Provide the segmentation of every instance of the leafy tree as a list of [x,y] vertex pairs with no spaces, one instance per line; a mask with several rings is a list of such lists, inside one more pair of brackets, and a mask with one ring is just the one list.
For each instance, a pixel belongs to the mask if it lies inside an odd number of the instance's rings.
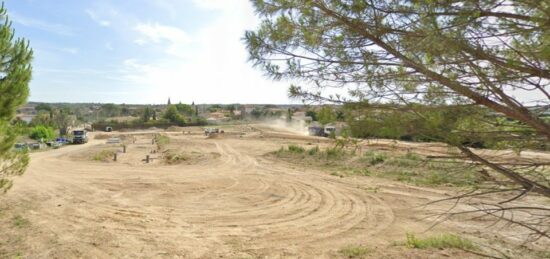
[[255,107],[250,113],[250,114],[253,118],[258,119],[263,115],[263,113],[261,109],[257,107]]
[[53,125],[53,118],[52,120],[53,115],[52,111],[41,111],[34,117],[33,118],[30,124],[35,126],[40,125],[54,126]]
[[24,153],[16,153],[12,151],[13,146],[17,136],[17,132],[11,122],[14,119],[17,107],[25,103],[29,93],[29,89],[28,85],[31,78],[32,70],[31,64],[33,53],[29,46],[28,40],[20,39],[14,39],[15,35],[10,22],[7,16],[7,11],[2,4],[0,8],[0,55],[2,59],[0,63],[0,192],[6,192],[12,185],[11,177],[23,174],[28,162],[28,156]]
[[180,114],[183,114],[187,116],[192,116],[195,112],[194,108],[192,106],[185,104],[180,103],[175,105],[176,107],[176,108]]
[[54,130],[50,127],[42,126],[35,126],[31,131],[29,137],[36,140],[42,140],[46,141],[51,140],[54,138],[55,138],[55,134]]
[[291,122],[292,120],[293,115],[294,111],[290,108],[288,108],[287,111],[286,118],[287,122]]
[[130,116],[131,114],[131,110],[128,108],[126,104],[122,104],[121,109],[121,115],[124,116]]
[[113,117],[120,116],[121,114],[121,108],[120,106],[115,104],[109,103],[110,104],[105,104],[101,106],[101,112],[103,115],[104,116],[109,117]]
[[150,107],[148,106],[144,108],[141,113],[141,119],[143,122],[147,122],[152,118],[150,117],[155,117],[155,113],[153,109]]
[[312,119],[312,121],[316,121],[318,120],[317,117],[317,113],[315,111],[311,110],[308,111],[307,110],[305,115],[311,117]]
[[42,111],[48,111],[48,112],[52,110],[52,108],[49,104],[42,103],[38,104],[35,108],[35,110],[39,112]]
[[163,118],[165,119],[180,126],[184,126],[186,123],[185,119],[181,116],[177,109],[175,105],[169,105],[165,112],[164,111]]
[[336,121],[336,114],[333,109],[329,106],[323,106],[317,115],[318,121],[323,125],[325,125]]
[[66,135],[68,131],[68,128],[75,125],[76,124],[75,117],[75,116],[70,114],[70,113],[71,112],[66,109],[62,109],[64,110],[56,110],[51,112],[52,114],[52,121],[55,128],[59,129],[61,135]]
[[[250,57],[254,64],[261,67],[274,79],[301,79],[303,84],[290,86],[290,95],[307,101],[334,102],[354,105],[356,114],[368,108],[376,112],[389,111],[382,104],[393,104],[392,116],[399,116],[395,110],[405,109],[409,121],[424,125],[417,130],[453,145],[474,162],[509,179],[515,186],[499,191],[508,194],[517,194],[516,199],[534,193],[550,198],[550,186],[546,167],[536,162],[526,165],[500,164],[471,150],[464,135],[486,138],[498,135],[503,148],[513,147],[520,150],[537,141],[541,146],[550,141],[550,123],[539,115],[550,107],[550,33],[548,29],[550,10],[547,1],[518,0],[514,1],[488,0],[484,1],[462,0],[444,1],[422,0],[415,1],[399,0],[381,0],[363,1],[341,0],[328,1],[324,0],[293,1],[283,0],[252,0],[256,10],[263,20],[258,30],[246,32],[245,39]],[[549,237],[550,213],[539,214],[536,208],[522,208],[533,216],[520,222],[517,218],[505,216],[498,218],[531,229],[536,237]],[[492,202],[475,212],[497,215],[514,210],[513,206],[506,206],[511,199],[497,204]],[[425,111],[426,105],[434,108],[452,105],[456,107],[474,107],[473,113],[451,114],[431,109]],[[526,102],[516,96],[533,96],[541,109],[531,109]],[[326,94],[325,88],[342,88],[347,94]],[[477,111],[492,110],[493,116],[480,115]],[[499,117],[512,122],[505,125],[499,124]],[[470,195],[480,195],[488,190],[479,190]],[[487,192],[498,192],[493,188]]]
[[232,104],[228,105],[224,108],[229,111],[230,116],[233,117],[235,116],[236,105]]

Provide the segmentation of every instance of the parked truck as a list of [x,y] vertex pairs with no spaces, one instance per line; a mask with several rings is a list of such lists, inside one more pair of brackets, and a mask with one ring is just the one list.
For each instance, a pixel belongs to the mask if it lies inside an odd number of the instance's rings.
[[87,131],[85,130],[75,130],[71,133],[73,133],[73,139],[72,143],[75,144],[83,144],[88,142]]

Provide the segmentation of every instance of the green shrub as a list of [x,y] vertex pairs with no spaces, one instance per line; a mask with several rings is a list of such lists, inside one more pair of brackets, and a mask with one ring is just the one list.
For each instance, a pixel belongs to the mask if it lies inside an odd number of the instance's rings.
[[170,143],[170,138],[167,136],[159,134],[155,135],[155,143],[156,143],[158,148],[160,149],[164,147],[166,145]]
[[330,159],[330,158],[334,159],[335,158],[340,158],[346,155],[346,153],[344,149],[333,147],[335,148],[327,148],[325,151],[326,157]]
[[420,156],[416,154],[411,152],[407,152],[405,156],[404,157],[405,159],[412,160],[416,161],[421,159],[421,157]]
[[410,248],[423,249],[434,248],[438,249],[453,248],[467,250],[476,250],[477,248],[472,241],[452,234],[444,234],[436,236],[425,238],[417,238],[413,233],[406,233],[406,246]]
[[348,246],[342,249],[338,252],[341,254],[346,258],[355,259],[359,259],[364,258],[370,253],[370,249],[360,246]]
[[372,165],[382,164],[386,160],[386,156],[382,154],[378,154],[378,153],[371,157],[369,163]]
[[55,138],[55,134],[54,130],[50,127],[42,126],[35,126],[31,131],[29,137],[36,140],[50,140],[54,138]]
[[319,146],[316,146],[308,150],[308,154],[311,156],[313,156],[319,153],[320,151]]
[[185,155],[172,152],[167,152],[164,156],[164,161],[168,164],[172,165],[177,164],[190,159]]
[[289,144],[288,149],[289,152],[301,154],[305,152],[305,149],[303,147],[295,145],[290,145]]
[[384,154],[375,152],[366,152],[365,155],[368,158],[370,165],[375,165],[384,163],[384,162],[387,158],[388,157]]

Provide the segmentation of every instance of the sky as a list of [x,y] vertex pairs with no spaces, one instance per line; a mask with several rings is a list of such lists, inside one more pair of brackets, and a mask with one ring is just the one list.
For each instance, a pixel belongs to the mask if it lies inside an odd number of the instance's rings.
[[297,102],[287,98],[289,82],[274,82],[264,76],[262,71],[252,67],[242,40],[245,30],[255,29],[259,23],[249,0],[27,0],[6,0],[5,5],[17,36],[28,39],[34,51],[33,78],[30,84],[31,93],[29,101],[53,102],[88,102],[141,104],[166,103],[168,98],[173,102],[194,103],[260,103],[283,104]]

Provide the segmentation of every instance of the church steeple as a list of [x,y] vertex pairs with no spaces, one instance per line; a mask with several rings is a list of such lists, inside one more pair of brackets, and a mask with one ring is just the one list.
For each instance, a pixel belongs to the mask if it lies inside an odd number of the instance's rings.
[[171,105],[171,101],[169,96],[167,104],[170,105]]

